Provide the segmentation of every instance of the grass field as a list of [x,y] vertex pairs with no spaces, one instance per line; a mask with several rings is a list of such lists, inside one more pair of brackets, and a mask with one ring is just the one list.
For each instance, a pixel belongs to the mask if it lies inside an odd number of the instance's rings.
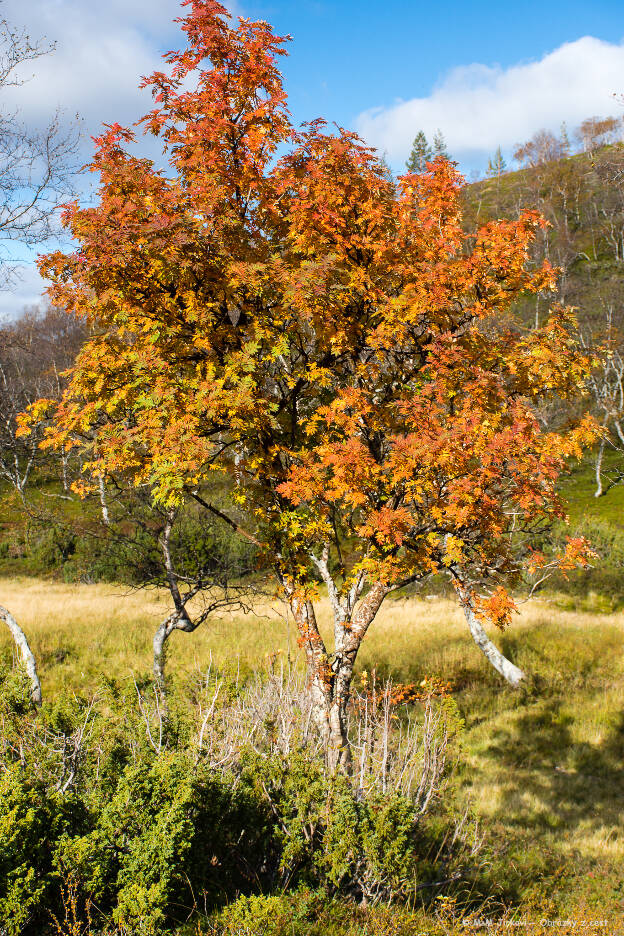
[[[624,883],[619,869],[624,861],[624,639],[624,615],[569,609],[556,596],[526,604],[510,629],[494,637],[506,654],[531,674],[529,685],[517,693],[506,687],[473,645],[457,607],[448,599],[387,601],[363,646],[359,666],[407,683],[434,674],[448,680],[466,723],[456,778],[460,796],[470,803],[487,840],[491,875],[500,882],[501,899],[509,899],[540,915],[576,911],[618,919],[624,916]],[[152,630],[167,608],[165,596],[155,592],[129,592],[112,585],[68,585],[40,580],[0,580],[0,603],[10,608],[27,633],[39,664],[44,694],[95,692],[102,673],[124,679],[144,675],[149,669]],[[300,659],[293,626],[278,602],[257,607],[254,614],[217,618],[192,635],[174,634],[168,666],[182,676],[214,666],[246,673],[265,665],[278,650],[282,659]],[[11,654],[7,633],[0,633],[0,653]],[[321,618],[328,625],[328,608],[321,603]]]

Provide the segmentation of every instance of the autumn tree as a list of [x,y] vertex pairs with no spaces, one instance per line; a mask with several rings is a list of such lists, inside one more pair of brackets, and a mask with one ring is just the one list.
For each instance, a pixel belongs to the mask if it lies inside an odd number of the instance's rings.
[[584,120],[576,131],[576,136],[582,146],[584,152],[592,152],[597,148],[614,142],[621,137],[622,120],[611,116],[603,118],[593,116]]
[[536,167],[560,159],[563,154],[562,140],[550,131],[542,129],[535,133],[530,140],[517,146],[513,156],[521,167]]
[[[264,23],[230,24],[226,10],[213,0],[192,0],[182,23],[188,46],[167,56],[168,69],[145,80],[156,102],[142,126],[161,137],[170,164],[167,173],[126,151],[133,132],[114,124],[100,137],[93,167],[101,176],[99,203],[91,207],[69,206],[64,221],[79,245],[74,254],[54,253],[42,262],[42,271],[53,280],[52,299],[95,325],[55,414],[49,444],[82,446],[89,437],[86,470],[149,486],[157,503],[173,509],[190,500],[252,542],[278,581],[294,616],[307,663],[316,725],[325,741],[329,767],[348,767],[347,704],[358,649],[386,596],[437,572],[451,575],[467,615],[505,626],[514,607],[505,585],[522,574],[512,538],[521,530],[526,536],[564,513],[556,493],[557,476],[592,431],[584,425],[555,434],[542,429],[534,410],[547,393],[573,394],[586,376],[587,364],[575,343],[571,313],[556,307],[542,327],[527,333],[513,320],[512,305],[520,294],[552,288],[553,270],[528,264],[530,246],[543,221],[534,212],[484,226],[473,238],[462,233],[459,197],[462,181],[448,160],[438,159],[424,172],[391,180],[377,155],[346,130],[329,133],[321,120],[294,131],[276,63],[285,43]],[[325,643],[316,614],[319,581],[325,584],[333,613],[333,643]],[[227,477],[237,514],[210,498],[210,481],[217,475]],[[42,400],[32,418],[51,407]]]
[[559,138],[562,158],[568,157],[571,153],[571,144],[566,121],[565,120],[561,122]]

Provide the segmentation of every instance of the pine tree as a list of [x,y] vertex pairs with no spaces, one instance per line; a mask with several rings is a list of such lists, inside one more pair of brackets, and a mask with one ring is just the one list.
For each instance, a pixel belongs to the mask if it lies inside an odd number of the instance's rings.
[[408,171],[418,173],[424,172],[426,168],[426,163],[433,158],[433,153],[431,148],[423,131],[421,129],[414,139],[410,156],[406,164]]
[[569,156],[571,151],[571,146],[567,129],[566,121],[563,121],[561,125],[560,136],[561,150],[562,156]]
[[503,173],[506,167],[506,163],[501,150],[500,145],[494,155],[488,162],[487,176],[492,177],[500,177]]
[[394,174],[390,165],[387,159],[387,155],[385,152],[380,159],[380,164],[383,169],[386,179],[390,182],[394,184],[395,179]]
[[446,142],[442,132],[439,128],[434,135],[433,140],[433,153],[434,157],[442,157],[450,160],[450,157],[446,147]]

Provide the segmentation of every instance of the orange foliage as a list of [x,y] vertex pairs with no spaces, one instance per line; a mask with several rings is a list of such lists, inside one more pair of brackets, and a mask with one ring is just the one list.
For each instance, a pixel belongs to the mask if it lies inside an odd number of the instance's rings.
[[[498,579],[517,574],[510,534],[565,514],[555,489],[562,468],[595,434],[586,421],[565,432],[544,432],[535,409],[547,393],[575,394],[586,378],[589,362],[574,341],[574,319],[569,309],[555,308],[543,327],[526,332],[510,314],[519,295],[552,289],[555,273],[548,264],[535,269],[529,262],[531,243],[544,221],[533,211],[516,220],[489,222],[472,238],[462,233],[459,195],[463,181],[451,163],[439,158],[424,173],[391,180],[376,153],[344,129],[329,133],[321,120],[293,130],[276,61],[285,44],[264,22],[233,25],[216,0],[190,0],[182,25],[188,45],[166,56],[168,69],[145,80],[155,104],[142,126],[161,138],[169,164],[166,172],[124,149],[135,133],[114,123],[99,136],[92,170],[100,174],[99,200],[92,207],[68,206],[63,221],[79,245],[73,253],[54,252],[40,262],[54,303],[88,319],[95,331],[76,363],[47,442],[84,449],[85,470],[150,488],[160,503],[176,503],[210,485],[215,469],[228,475],[245,524],[280,577],[306,597],[317,573],[313,560],[326,545],[343,595],[362,574],[391,588],[434,571],[477,569]],[[480,609],[499,624],[507,622],[514,606],[501,587]]]

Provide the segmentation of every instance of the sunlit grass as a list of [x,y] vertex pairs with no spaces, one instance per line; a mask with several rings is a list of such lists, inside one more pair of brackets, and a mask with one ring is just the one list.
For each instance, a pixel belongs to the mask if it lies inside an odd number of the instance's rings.
[[[514,872],[529,895],[537,876],[555,874],[557,899],[577,905],[599,890],[597,900],[619,907],[617,867],[624,861],[624,614],[567,609],[565,600],[556,597],[526,603],[507,632],[491,634],[503,651],[529,674],[528,686],[517,692],[507,688],[472,642],[458,606],[448,599],[388,600],[370,630],[359,656],[358,667],[403,682],[419,681],[426,675],[437,675],[449,682],[466,724],[458,776],[462,797],[470,801],[496,844],[492,861],[499,862],[502,880]],[[72,691],[85,695],[95,691],[103,673],[123,680],[150,674],[151,642],[156,625],[170,610],[168,594],[154,591],[129,591],[113,585],[71,585],[31,579],[0,581],[0,603],[9,607],[26,632],[38,662],[44,692],[48,697]],[[220,615],[193,634],[174,633],[168,663],[169,671],[182,676],[212,667],[246,674],[275,658],[301,665],[296,630],[282,603],[265,599],[250,614]],[[326,635],[331,625],[328,603],[319,601],[319,616]],[[0,654],[11,655],[9,634],[0,631]],[[599,876],[589,875],[590,866],[601,869]]]

